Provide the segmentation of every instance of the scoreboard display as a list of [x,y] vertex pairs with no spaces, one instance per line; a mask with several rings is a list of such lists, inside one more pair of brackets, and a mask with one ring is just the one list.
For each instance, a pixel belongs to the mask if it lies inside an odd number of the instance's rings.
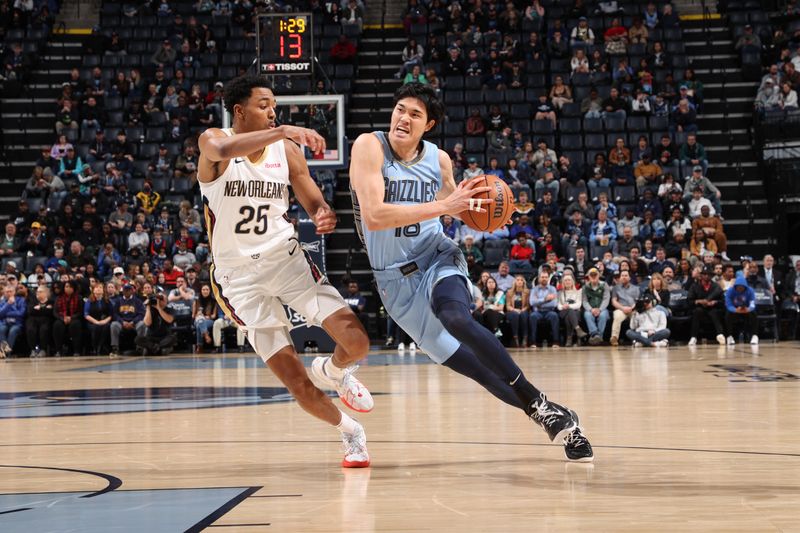
[[262,73],[269,75],[311,75],[313,70],[313,48],[314,38],[312,28],[313,19],[311,13],[294,13],[292,14],[277,14],[263,15],[266,24],[259,37],[259,57]]

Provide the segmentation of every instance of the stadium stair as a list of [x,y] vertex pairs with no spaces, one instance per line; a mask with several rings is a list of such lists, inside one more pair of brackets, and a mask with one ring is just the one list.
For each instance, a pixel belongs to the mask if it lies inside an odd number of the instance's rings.
[[729,239],[729,255],[733,260],[745,254],[759,258],[774,249],[775,243],[771,233],[773,219],[769,211],[763,181],[758,168],[758,157],[754,150],[752,134],[752,117],[753,95],[757,92],[758,82],[744,81],[730,32],[724,19],[684,20],[681,23],[687,57],[698,78],[704,85],[704,106],[698,117],[698,140],[705,146],[710,163],[709,178],[721,190],[725,232]]
[[38,66],[33,72],[30,82],[17,98],[4,98],[2,102],[3,115],[3,141],[5,152],[4,169],[3,174],[5,179],[0,180],[0,216],[4,219],[15,210],[42,146],[52,146],[56,138],[54,129],[56,109],[56,98],[60,91],[62,83],[68,80],[70,69],[81,65],[82,36],[76,35],[60,34],[52,33],[49,38]]

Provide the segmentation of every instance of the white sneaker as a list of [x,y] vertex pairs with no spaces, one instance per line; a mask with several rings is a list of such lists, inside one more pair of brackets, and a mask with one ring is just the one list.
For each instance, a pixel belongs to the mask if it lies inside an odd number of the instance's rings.
[[725,251],[721,253],[721,258],[725,261],[730,261],[730,259]]
[[417,345],[413,342],[412,341],[409,345],[409,351],[412,352],[416,352],[417,348]]
[[757,335],[753,335],[751,338],[750,343],[752,345],[758,345],[759,343],[759,339]]
[[728,336],[727,339],[727,345],[731,346],[735,345],[735,341],[733,337],[732,336]]
[[720,334],[716,336],[716,339],[719,345],[725,345],[726,341],[724,335]]
[[669,343],[667,340],[658,340],[660,341],[656,341],[652,344],[656,347],[662,348],[664,347],[668,347]]
[[353,374],[359,366],[354,366],[344,369],[344,375],[341,380],[337,380],[329,376],[325,370],[325,364],[331,357],[316,357],[313,361],[311,367],[312,373],[316,379],[320,382],[327,388],[336,390],[342,402],[349,408],[358,412],[368,412],[372,410],[374,406],[373,398],[368,390]]
[[2,354],[0,357],[4,358],[13,351],[12,350],[11,346],[6,342],[8,341],[2,341],[2,343],[0,343],[0,354]]
[[359,423],[354,433],[350,434],[342,433],[342,440],[345,453],[342,463],[342,467],[347,468],[362,468],[370,466],[370,460],[366,445],[367,439],[363,428]]
[[632,341],[632,346],[633,348],[637,348],[643,345],[638,341]]
[[696,346],[697,344],[697,339],[694,337],[692,337],[688,342],[688,346]]
[[401,342],[401,343],[398,344],[397,349],[398,352],[404,352],[405,350],[405,344]]

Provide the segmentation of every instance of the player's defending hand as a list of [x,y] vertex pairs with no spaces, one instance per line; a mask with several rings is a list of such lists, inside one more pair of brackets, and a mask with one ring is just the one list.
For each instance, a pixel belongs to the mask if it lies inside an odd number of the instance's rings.
[[317,154],[325,152],[326,147],[326,143],[324,138],[319,133],[312,129],[286,125],[281,126],[284,132],[285,138],[289,139],[303,146],[307,146],[312,152]]
[[464,211],[486,212],[488,207],[493,203],[493,200],[485,199],[475,199],[474,196],[492,190],[487,186],[476,186],[479,180],[463,180],[449,196],[443,200],[447,209],[446,213],[455,215]]
[[316,233],[320,235],[332,233],[337,223],[337,218],[335,212],[327,206],[320,207],[313,215],[312,219],[316,227]]

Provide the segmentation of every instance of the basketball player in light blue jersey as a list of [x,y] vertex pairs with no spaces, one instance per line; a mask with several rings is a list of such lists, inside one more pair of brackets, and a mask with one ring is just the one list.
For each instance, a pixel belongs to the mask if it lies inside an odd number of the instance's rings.
[[566,458],[575,461],[592,461],[592,446],[581,432],[575,412],[546,399],[545,395],[529,382],[495,335],[475,322],[470,315],[471,296],[465,260],[456,243],[444,235],[439,216],[446,214],[455,216],[469,209],[480,211],[486,210],[472,197],[489,189],[464,182],[456,187],[449,155],[421,138],[443,118],[443,108],[433,89],[426,85],[410,82],[396,91],[389,132],[364,133],[354,142],[351,155],[350,177],[357,228],[364,242],[386,311],[434,361],[476,381],[504,402],[521,409],[546,431],[552,442],[564,441]]

